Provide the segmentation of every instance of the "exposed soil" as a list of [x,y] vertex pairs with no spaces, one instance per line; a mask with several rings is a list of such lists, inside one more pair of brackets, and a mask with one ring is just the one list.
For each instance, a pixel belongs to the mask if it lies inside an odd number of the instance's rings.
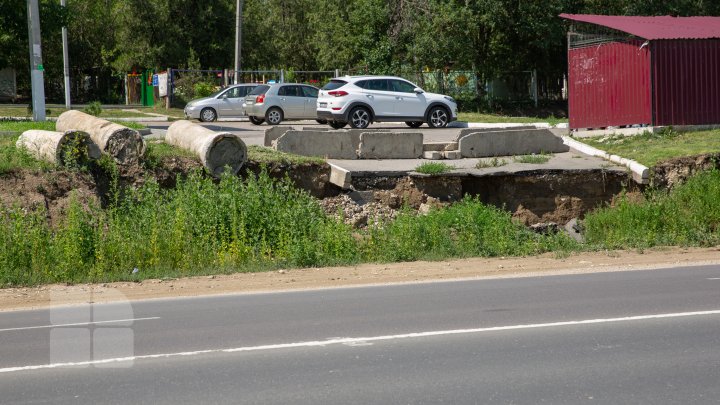
[[53,225],[60,224],[73,198],[80,204],[86,207],[90,204],[99,204],[99,198],[95,180],[89,173],[69,172],[64,171],[36,172],[22,170],[0,175],[0,205],[10,209],[20,209],[26,211],[31,211],[43,208],[46,210],[48,220]]
[[241,273],[226,275],[159,280],[146,280],[140,283],[124,282],[102,284],[60,285],[49,285],[32,288],[12,288],[0,289],[0,311],[41,308],[50,306],[108,302],[121,298],[132,300],[259,292],[331,288],[353,286],[463,279],[524,277],[532,276],[637,270],[676,266],[720,264],[720,248],[698,249],[667,248],[638,252],[632,251],[583,253],[561,258],[548,254],[535,257],[507,258],[480,258],[435,262],[422,262],[379,264],[366,264],[349,267],[315,268],[284,270],[261,273]]
[[675,158],[658,163],[654,168],[654,185],[660,188],[671,188],[684,182],[690,177],[698,172],[714,169],[720,169],[720,153],[714,153],[712,154],[705,154],[687,157]]

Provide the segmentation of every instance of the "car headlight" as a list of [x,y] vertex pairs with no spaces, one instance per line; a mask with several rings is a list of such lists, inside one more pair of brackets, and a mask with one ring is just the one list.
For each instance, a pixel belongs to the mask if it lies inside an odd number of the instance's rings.
[[448,96],[444,96],[445,99],[453,103],[457,103],[456,102],[452,97]]

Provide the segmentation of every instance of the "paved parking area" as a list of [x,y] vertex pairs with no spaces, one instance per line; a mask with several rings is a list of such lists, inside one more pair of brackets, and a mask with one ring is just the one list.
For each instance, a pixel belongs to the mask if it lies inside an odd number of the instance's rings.
[[[489,162],[491,158],[471,158],[439,161],[455,167],[454,173],[479,176],[512,173],[519,173],[536,170],[591,170],[626,171],[626,168],[597,157],[593,157],[572,149],[568,152],[553,154],[548,162],[540,164],[518,163],[513,156],[497,157],[505,164],[495,167],[476,169],[479,160]],[[421,164],[430,161],[421,159],[348,160],[330,159],[329,162],[351,172],[353,177],[376,175],[397,175],[413,171]],[[265,129],[270,127],[265,124],[258,126],[246,121],[220,121],[209,123],[197,122],[198,124],[216,131],[226,131],[239,135],[247,145],[263,145]],[[375,123],[369,128],[383,128],[392,131],[421,131],[424,135],[424,142],[450,142],[455,140],[462,128],[454,127],[435,129],[424,126],[413,130],[402,123]],[[324,128],[328,127],[313,121],[288,121],[279,125],[283,127],[303,127]],[[143,122],[156,133],[161,133],[167,129],[171,122]],[[564,135],[568,129],[552,130],[558,135]]]

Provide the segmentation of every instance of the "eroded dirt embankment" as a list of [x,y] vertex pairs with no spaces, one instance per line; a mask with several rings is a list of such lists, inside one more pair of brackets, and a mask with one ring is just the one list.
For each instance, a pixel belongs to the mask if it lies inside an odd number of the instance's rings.
[[[354,179],[353,184],[357,191],[348,194],[329,182],[330,169],[327,165],[311,164],[261,164],[250,160],[240,173],[244,176],[257,175],[265,168],[272,177],[277,179],[288,178],[298,187],[323,200],[322,204],[328,213],[344,213],[346,222],[361,228],[370,222],[392,218],[403,205],[423,212],[432,207],[454,202],[466,195],[476,196],[484,202],[510,211],[516,219],[527,225],[552,222],[562,225],[574,218],[581,218],[588,212],[602,205],[609,204],[621,193],[641,196],[642,188],[634,183],[626,173],[597,170],[577,171],[537,170],[520,173],[478,177],[468,176],[433,176],[371,177]],[[22,170],[0,175],[0,204],[31,211],[42,206],[46,209],[49,221],[54,225],[62,218],[72,198],[84,205],[107,203],[113,179],[111,174],[98,168],[87,172],[60,171],[34,172]],[[163,188],[175,188],[178,178],[202,169],[200,162],[189,157],[165,157],[151,167],[120,171],[118,181],[121,187],[137,187],[152,178]],[[655,166],[654,186],[669,188],[681,183],[696,172],[720,167],[720,153],[668,160]]]

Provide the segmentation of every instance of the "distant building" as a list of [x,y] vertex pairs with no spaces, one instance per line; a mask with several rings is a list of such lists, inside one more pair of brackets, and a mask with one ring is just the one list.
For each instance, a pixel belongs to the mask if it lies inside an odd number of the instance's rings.
[[585,15],[563,14],[559,16],[573,22],[568,38],[569,112],[570,129],[597,128],[639,125],[655,126],[720,124],[720,17],[652,17]]

